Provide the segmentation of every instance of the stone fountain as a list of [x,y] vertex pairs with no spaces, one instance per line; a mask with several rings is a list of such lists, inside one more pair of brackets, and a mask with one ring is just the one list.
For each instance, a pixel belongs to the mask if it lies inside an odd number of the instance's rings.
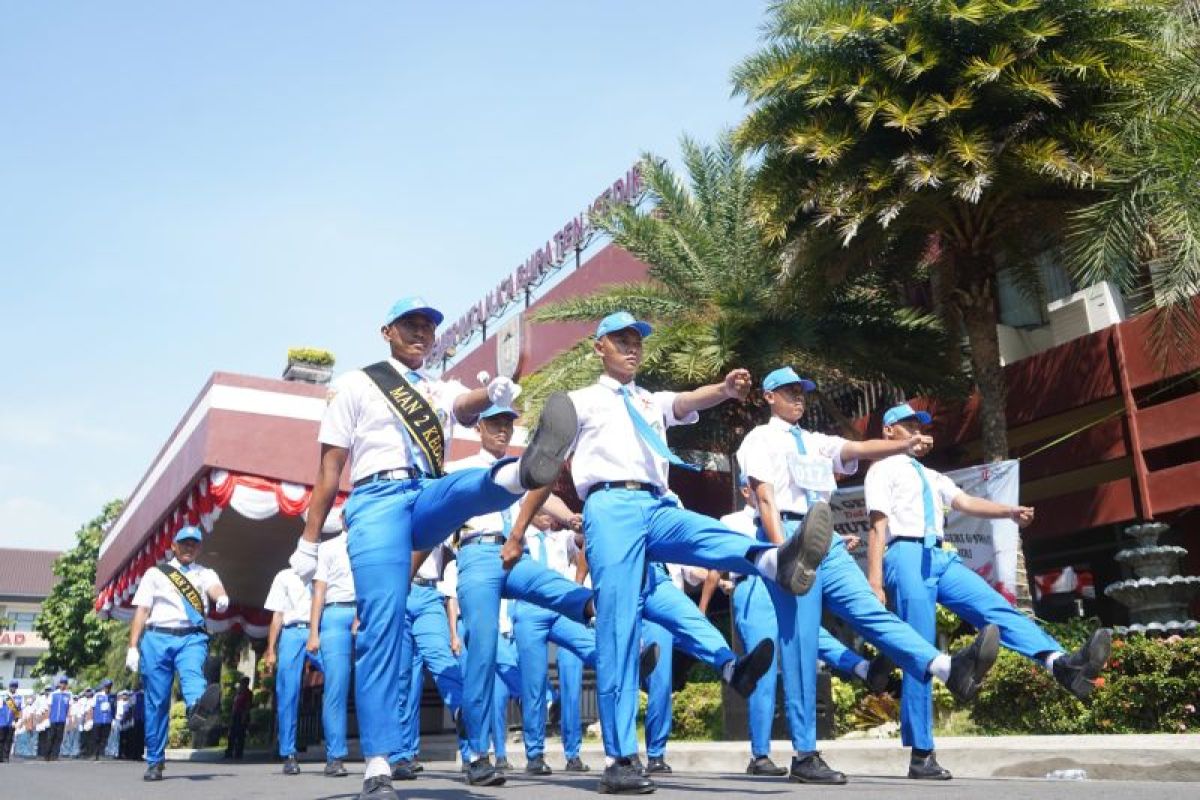
[[1188,608],[1192,599],[1200,589],[1200,576],[1184,576],[1179,573],[1179,563],[1188,551],[1183,547],[1158,544],[1158,538],[1170,527],[1166,524],[1151,522],[1128,527],[1125,532],[1136,540],[1137,546],[1116,552],[1115,561],[1129,566],[1135,577],[1111,584],[1105,588],[1105,594],[1130,609],[1132,623],[1128,628],[1116,627],[1118,633],[1178,633],[1194,631],[1200,627],[1200,623],[1188,617]]

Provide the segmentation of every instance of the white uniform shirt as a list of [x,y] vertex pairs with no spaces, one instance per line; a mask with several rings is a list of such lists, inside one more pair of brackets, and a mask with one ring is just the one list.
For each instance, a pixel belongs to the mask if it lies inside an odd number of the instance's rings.
[[42,694],[37,697],[33,704],[33,711],[34,717],[37,721],[35,730],[39,732],[49,729],[50,723],[48,716],[50,705],[50,694]]
[[[351,482],[381,471],[409,467],[428,470],[418,449],[411,442],[401,420],[391,403],[373,381],[360,369],[341,375],[331,386],[327,406],[318,435],[318,442],[348,449],[351,463]],[[422,377],[415,387],[432,406],[441,421],[447,447],[452,437],[455,420],[453,406],[456,399],[469,390],[459,382],[435,380],[422,370],[417,370]],[[410,370],[397,360],[388,358],[389,362],[408,379]],[[412,462],[413,454],[418,458],[417,464]]]
[[[547,568],[573,581],[575,577],[575,568],[569,548],[568,540],[573,539],[573,533],[567,530],[553,531],[542,531],[531,525],[526,529],[524,542],[529,551],[530,558],[536,562],[545,564]],[[546,550],[544,560],[538,558],[543,548]]]
[[[189,627],[193,625],[185,609],[187,602],[162,571],[153,566],[142,576],[132,601],[133,606],[151,608],[146,624],[164,627],[177,628]],[[185,567],[173,557],[167,564],[182,573],[201,595],[205,616],[209,608],[208,590],[220,584],[220,579],[214,570],[193,563]]]
[[265,610],[282,613],[282,621],[285,626],[295,623],[308,623],[310,619],[311,603],[311,585],[303,580],[289,567],[278,572],[274,578],[264,605]]
[[[578,496],[585,499],[594,484],[607,481],[639,481],[651,484],[664,491],[668,488],[668,461],[654,453],[638,433],[626,407],[619,382],[604,374],[595,384],[569,393],[578,417],[578,429],[573,448],[572,475]],[[665,428],[677,425],[695,423],[699,413],[693,412],[680,419],[675,416],[673,407],[676,396],[674,392],[650,392],[631,383],[633,406],[665,442]]]
[[[571,566],[571,570],[567,577],[573,581],[576,581],[576,576],[577,566],[579,562],[579,556],[584,548],[577,544],[573,532],[568,531],[568,535],[565,540],[566,549],[568,561]],[[584,580],[583,585],[590,588],[592,587],[592,579],[589,571]],[[583,554],[586,559],[586,553]]]
[[820,490],[816,487],[799,485],[795,479],[795,475],[802,461],[827,465],[831,484],[834,473],[853,474],[859,469],[857,460],[842,462],[841,450],[848,442],[845,438],[802,430],[801,434],[807,455],[802,458],[791,431],[793,427],[780,418],[773,416],[768,422],[751,430],[744,439],[737,452],[737,460],[742,473],[758,481],[772,485],[778,511],[804,514],[809,510],[806,489],[814,490],[816,499],[828,502],[832,494],[828,488]]
[[439,582],[447,563],[450,559],[446,547],[442,545],[437,545],[417,570],[416,577],[429,581]]
[[698,586],[702,585],[707,574],[707,569],[671,563],[667,563],[666,566],[670,577],[674,585],[681,591],[685,591],[687,586]]
[[[878,512],[887,516],[887,538],[889,542],[898,537],[922,539],[925,532],[925,519],[922,482],[910,456],[901,454],[891,456],[873,464],[867,472],[864,487],[865,501],[869,512]],[[939,541],[944,537],[944,513],[962,491],[950,478],[934,470],[922,467],[934,499],[934,523]]]
[[[461,537],[479,533],[492,533],[499,534],[504,531],[504,520],[501,512],[497,511],[484,514],[470,518],[463,527],[467,530],[461,531]],[[450,473],[472,468],[491,467],[498,459],[489,452],[481,450],[478,454],[446,464],[446,472]],[[510,521],[516,518],[521,498],[517,498],[509,509]]]
[[444,568],[442,577],[436,588],[447,598],[457,598],[457,584],[458,570],[456,561],[450,561]]
[[343,532],[334,538],[321,542],[318,549],[317,563],[314,579],[326,583],[325,603],[342,602],[354,602],[356,598],[353,577],[347,551],[347,534]]
[[[720,518],[720,522],[735,532],[756,540],[758,535],[757,510],[747,503],[741,510],[724,515]],[[739,577],[740,573],[731,573],[731,578]]]

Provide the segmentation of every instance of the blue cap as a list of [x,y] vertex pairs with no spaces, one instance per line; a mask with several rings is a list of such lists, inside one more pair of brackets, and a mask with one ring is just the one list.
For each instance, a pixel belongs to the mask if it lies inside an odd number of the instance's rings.
[[203,532],[198,526],[183,526],[175,535],[173,541],[177,543],[182,541],[189,540],[202,541],[203,537]]
[[15,688],[19,686],[19,682],[16,680],[12,680],[8,683],[10,688]]
[[611,333],[629,328],[637,330],[642,337],[648,337],[652,332],[652,326],[645,322],[638,320],[630,313],[626,311],[618,311],[603,318],[596,329],[595,338],[598,339]]
[[110,687],[114,684],[112,680],[107,678],[102,680],[100,686],[104,688]]
[[905,403],[893,407],[887,410],[883,416],[883,424],[889,426],[906,419],[915,418],[922,424],[929,424],[932,419],[931,415],[927,412],[914,410],[909,404]]
[[389,325],[405,315],[416,313],[420,313],[430,318],[436,325],[440,325],[444,318],[443,314],[431,306],[421,296],[406,296],[396,301],[389,310],[384,324]]
[[816,384],[812,381],[800,377],[792,367],[782,367],[771,372],[764,378],[762,386],[764,391],[773,391],[781,386],[791,384],[800,384],[804,391],[809,392],[816,388]]
[[479,415],[479,419],[490,418],[503,415],[509,415],[514,419],[520,417],[519,413],[510,407],[493,404]]
[[57,681],[57,684],[65,684],[69,682],[69,679],[65,676],[60,676]]

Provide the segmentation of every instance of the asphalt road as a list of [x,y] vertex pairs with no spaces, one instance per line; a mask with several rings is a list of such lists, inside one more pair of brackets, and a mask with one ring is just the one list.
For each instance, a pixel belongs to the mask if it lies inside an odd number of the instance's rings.
[[[141,765],[130,762],[16,762],[0,765],[0,798],[16,800],[138,800],[150,798],[176,800],[219,800],[253,798],[286,798],[290,800],[354,800],[360,787],[358,776],[336,779],[321,777],[317,764],[305,764],[301,776],[283,777],[277,764],[169,762],[162,783],[143,783]],[[893,777],[852,776],[849,785],[829,788],[800,786],[779,780],[735,775],[720,776],[676,774],[661,779],[655,798],[758,798],[766,800],[793,796],[930,800],[1052,798],[1056,800],[1108,800],[1112,798],[1137,798],[1159,800],[1195,800],[1197,783],[1110,781],[1059,781],[1016,779],[958,779],[945,783],[919,783]],[[430,768],[416,781],[395,784],[403,798],[446,800],[450,798],[504,798],[508,800],[551,800],[595,797],[596,776],[557,775],[536,779],[512,776],[505,787],[474,790],[466,785],[458,772]]]

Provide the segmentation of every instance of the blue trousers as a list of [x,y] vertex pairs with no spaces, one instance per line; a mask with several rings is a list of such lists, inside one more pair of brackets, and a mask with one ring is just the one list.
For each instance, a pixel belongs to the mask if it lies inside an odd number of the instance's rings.
[[577,656],[564,648],[557,648],[557,659],[559,688],[558,697],[560,712],[560,730],[565,756],[568,761],[579,756],[582,742],[582,727],[581,708],[583,669],[583,661]]
[[618,758],[637,754],[636,721],[639,677],[637,664],[641,640],[641,624],[647,584],[644,580],[647,560],[694,565],[747,574],[758,572],[750,559],[771,546],[730,535],[729,529],[714,519],[681,508],[670,501],[645,492],[620,489],[594,492],[585,500],[584,513],[587,556],[593,579],[596,603],[598,707],[606,756]]
[[647,704],[645,722],[646,755],[650,758],[663,758],[672,727],[672,686],[674,638],[670,632],[655,622],[646,619],[642,621],[642,647],[656,643],[659,647],[659,657],[655,668],[646,678],[644,687],[647,694]]
[[[957,554],[940,549],[932,549],[924,566],[925,553],[921,541],[896,540],[889,545],[884,558],[884,574],[885,586],[899,616],[930,643],[936,639],[936,607],[939,602],[977,628],[991,623],[999,626],[1003,646],[1031,658],[1062,650],[1062,646],[1033,622],[1014,608],[982,578],[963,564]],[[906,670],[903,678],[901,704],[901,735],[904,746],[934,750],[931,687],[928,681],[918,680]],[[932,585],[926,585],[926,576],[935,579]]]
[[[794,749],[801,754],[816,750],[816,677],[821,616],[823,607],[845,620],[861,635],[884,652],[905,671],[928,683],[927,664],[940,653],[935,647],[879,603],[861,570],[847,551],[840,537],[835,536],[819,567],[812,589],[802,597],[791,595],[773,582],[766,582],[775,607],[779,634],[780,662],[784,686],[785,704]],[[795,535],[800,522],[789,522],[784,524],[789,536]],[[760,527],[759,538],[766,538]]]
[[502,459],[488,469],[468,469],[436,479],[377,482],[354,488],[342,509],[348,532],[347,547],[356,589],[359,626],[355,649],[355,695],[363,756],[385,756],[400,749],[403,737],[396,723],[403,685],[397,678],[412,668],[402,659],[404,621],[410,583],[411,552],[428,549],[442,541],[471,517],[505,508],[519,498],[491,480],[493,472],[512,459]]
[[414,585],[411,589],[407,609],[408,630],[406,634],[405,649],[410,655],[412,666],[410,677],[405,682],[400,718],[404,741],[399,751],[388,755],[391,761],[415,758],[419,752],[420,712],[421,697],[424,684],[424,668],[428,667],[445,705],[456,713],[462,705],[463,684],[461,668],[450,649],[449,631],[443,596],[435,588]]
[[305,659],[304,655],[308,634],[308,628],[285,628],[280,633],[277,645],[277,664],[275,674],[278,740],[279,755],[283,757],[295,755],[299,699]]
[[[457,557],[459,574],[458,598],[469,641],[464,674],[474,677],[492,672],[497,661],[500,600],[504,598],[526,601],[554,611],[576,621],[583,621],[585,607],[593,594],[590,590],[539,564],[527,555],[523,556],[511,570],[505,570],[500,559],[501,544],[473,544],[460,548]],[[470,680],[464,686],[463,708],[471,751],[478,755],[487,752],[488,721],[495,715],[493,692],[486,681]]]
[[348,755],[347,740],[347,710],[354,645],[354,638],[351,631],[355,614],[354,609],[349,607],[325,607],[322,612],[320,624],[320,652],[324,669],[324,685],[322,699],[322,723],[324,734],[327,760],[344,759]]
[[145,723],[146,759],[149,764],[163,763],[168,733],[173,677],[177,672],[186,707],[191,708],[200,698],[207,687],[203,669],[208,650],[208,635],[203,633],[196,633],[181,637],[146,630],[139,645],[140,660],[145,702]]
[[[506,758],[507,711],[509,699],[521,700],[522,689],[517,646],[512,636],[500,635],[497,641],[495,672],[493,680],[493,689],[489,729],[496,759]],[[481,754],[486,753],[486,748],[476,752]]]
[[[545,745],[546,701],[548,690],[548,642],[555,642],[560,653],[571,653],[580,663],[580,680],[582,676],[582,665],[595,666],[595,633],[581,623],[568,619],[557,613],[528,603],[518,603],[513,615],[514,639],[517,647],[521,688],[522,722],[526,757],[530,759],[544,755]],[[576,703],[575,716],[578,722],[579,709]]]

